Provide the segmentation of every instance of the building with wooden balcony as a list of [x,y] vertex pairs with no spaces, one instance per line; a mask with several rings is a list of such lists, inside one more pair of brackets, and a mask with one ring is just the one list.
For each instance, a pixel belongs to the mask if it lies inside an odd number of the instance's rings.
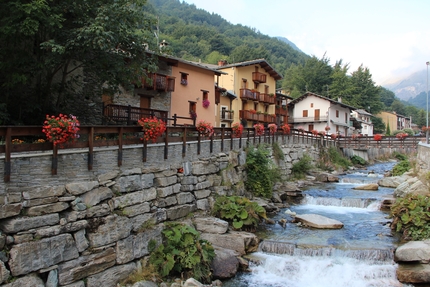
[[204,120],[216,126],[216,116],[217,106],[216,91],[213,79],[224,73],[221,71],[208,67],[204,64],[185,60],[167,55],[159,55],[157,63],[158,69],[155,73],[148,73],[146,77],[142,78],[140,85],[135,85],[134,89],[130,91],[124,90],[122,93],[111,96],[103,95],[104,113],[105,123],[122,124],[136,124],[137,120],[143,117],[154,116],[165,118],[175,118],[175,125],[193,125],[192,115],[197,115],[196,120]]
[[357,109],[341,102],[341,99],[335,100],[321,96],[315,93],[307,92],[298,98],[293,100],[288,104],[289,114],[291,115],[288,119],[289,123],[293,128],[297,128],[301,127],[305,130],[310,131],[314,130],[321,131],[327,131],[329,134],[334,133],[346,136],[352,133],[350,118],[351,111],[356,110]]
[[225,61],[219,61],[218,66],[212,66],[223,73],[216,80],[218,85],[231,92],[231,94],[236,96],[227,110],[233,111],[232,116],[233,120],[226,125],[221,122],[221,126],[225,126],[229,127],[233,122],[241,122],[246,127],[251,127],[258,122],[266,124],[276,122],[275,110],[276,98],[276,81],[281,80],[282,76],[264,59],[259,59],[250,61],[229,64]]
[[384,123],[386,127],[390,127],[391,132],[398,130],[402,130],[406,128],[411,128],[411,117],[407,117],[403,115],[398,114],[395,112],[382,111],[375,116],[381,118]]

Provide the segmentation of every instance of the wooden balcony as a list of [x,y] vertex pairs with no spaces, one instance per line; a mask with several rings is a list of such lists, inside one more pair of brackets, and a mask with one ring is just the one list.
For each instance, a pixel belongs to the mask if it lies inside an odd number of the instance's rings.
[[259,94],[259,101],[266,104],[275,104],[276,100],[276,98],[272,95],[264,93],[260,93],[262,94]]
[[138,120],[142,118],[146,118],[152,116],[162,119],[166,121],[169,112],[166,111],[136,107],[110,104],[103,107],[103,115],[108,122],[113,123],[125,123],[129,125],[132,124],[136,124]]
[[253,82],[258,83],[266,83],[266,75],[262,73],[258,72],[253,72],[252,74],[252,78]]
[[249,89],[240,89],[240,98],[243,100],[249,100],[258,101],[259,99],[259,92],[253,91]]
[[220,119],[221,121],[225,121],[232,122],[234,118],[234,112],[232,111],[225,110],[221,110],[220,113]]
[[175,78],[169,76],[153,73],[149,75],[149,76],[152,82],[153,83],[147,83],[143,78],[142,80],[142,84],[143,84],[145,88],[159,91],[170,92],[174,91],[175,83]]
[[275,112],[277,115],[281,115],[285,116],[288,115],[288,112],[286,108],[285,109],[281,107],[278,108],[278,106],[275,110]]
[[239,112],[240,118],[247,120],[253,121],[257,121],[258,118],[257,115],[258,114],[252,113],[248,110],[240,110]]

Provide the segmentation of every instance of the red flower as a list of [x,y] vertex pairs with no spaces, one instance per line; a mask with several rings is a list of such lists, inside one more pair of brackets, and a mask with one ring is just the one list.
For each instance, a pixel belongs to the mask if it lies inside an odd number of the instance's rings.
[[214,131],[212,124],[208,122],[202,120],[200,121],[199,121],[196,127],[200,134],[201,134],[204,136],[209,136],[209,137],[213,135]]
[[271,134],[275,134],[275,133],[277,130],[277,125],[273,123],[269,124],[268,123],[268,127]]
[[234,123],[232,126],[233,136],[234,137],[238,138],[239,137],[242,135],[243,131],[244,128],[242,124],[238,123]]
[[51,142],[55,145],[62,144],[75,139],[79,137],[78,133],[80,124],[76,117],[71,114],[69,118],[67,115],[60,114],[57,116],[52,116],[46,115],[46,119],[43,126],[42,131],[46,136],[47,140]]
[[382,135],[380,134],[375,134],[374,136],[374,140],[379,141],[383,140],[382,139]]
[[165,132],[166,128],[165,122],[155,117],[150,117],[146,118],[142,118],[138,120],[138,124],[142,126],[143,136],[142,140],[155,142],[157,138],[163,134]]
[[254,127],[256,136],[260,136],[264,134],[264,125],[259,123],[257,124],[255,124]]
[[290,132],[290,126],[287,124],[285,124],[281,126],[281,128],[284,134],[289,134]]

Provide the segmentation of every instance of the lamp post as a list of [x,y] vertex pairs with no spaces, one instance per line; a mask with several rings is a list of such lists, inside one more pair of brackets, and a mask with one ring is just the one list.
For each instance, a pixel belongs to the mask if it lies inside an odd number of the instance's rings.
[[428,89],[429,91],[428,82],[428,67],[430,63],[429,61],[426,62],[427,72],[427,76],[426,80],[427,82],[427,86],[426,93],[427,91],[426,106],[426,144],[429,144],[429,119],[428,102],[429,98]]

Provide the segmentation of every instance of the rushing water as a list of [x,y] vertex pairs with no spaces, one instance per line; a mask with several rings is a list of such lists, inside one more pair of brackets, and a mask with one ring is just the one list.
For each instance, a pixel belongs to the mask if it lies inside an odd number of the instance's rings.
[[[391,169],[395,163],[380,163],[371,166],[366,170],[342,176],[339,183],[330,183],[311,187],[304,191],[304,198],[301,204],[284,209],[273,218],[276,221],[287,218],[288,222],[284,227],[279,224],[267,226],[266,238],[260,243],[259,251],[252,254],[253,262],[250,266],[251,272],[239,274],[234,278],[223,284],[228,287],[332,287],[336,286],[359,287],[387,287],[406,286],[397,281],[395,273],[397,266],[393,260],[393,252],[399,239],[390,235],[388,213],[378,210],[384,196],[393,194],[393,189],[379,187],[379,191],[364,191],[351,189],[360,184],[373,183],[383,176],[384,172]],[[300,227],[291,222],[292,218],[287,212],[294,212],[298,214],[317,214],[341,221],[345,226],[341,229],[317,229]]]

